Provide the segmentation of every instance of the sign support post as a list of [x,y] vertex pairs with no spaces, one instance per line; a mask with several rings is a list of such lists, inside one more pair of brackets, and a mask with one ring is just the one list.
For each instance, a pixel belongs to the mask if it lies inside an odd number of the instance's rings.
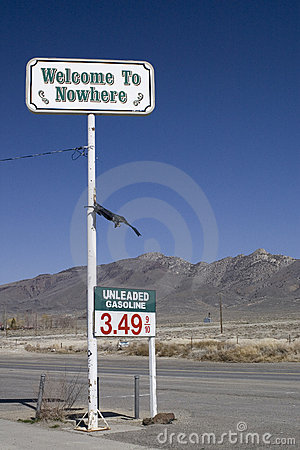
[[154,70],[151,64],[145,61],[48,58],[33,58],[26,65],[26,105],[31,112],[39,114],[88,114],[88,197],[87,220],[87,336],[88,358],[88,422],[87,431],[98,430],[98,415],[105,420],[98,409],[97,400],[97,343],[96,336],[106,335],[121,336],[128,335],[149,337],[150,368],[151,416],[157,415],[156,393],[155,348],[155,291],[129,290],[116,289],[122,291],[120,300],[127,295],[127,301],[114,309],[109,298],[104,311],[94,309],[94,294],[97,283],[96,236],[96,214],[93,208],[96,197],[95,152],[95,114],[110,115],[148,115],[153,111],[155,104]]
[[96,195],[95,166],[95,114],[88,114],[88,198],[87,219],[87,323],[88,370],[88,431],[98,429],[97,389],[97,340],[94,336],[94,288],[97,284],[96,237],[96,214],[90,206],[93,206]]
[[156,368],[155,347],[155,337],[150,337],[149,340],[149,364],[150,386],[150,413],[152,419],[157,413],[157,406],[156,385]]

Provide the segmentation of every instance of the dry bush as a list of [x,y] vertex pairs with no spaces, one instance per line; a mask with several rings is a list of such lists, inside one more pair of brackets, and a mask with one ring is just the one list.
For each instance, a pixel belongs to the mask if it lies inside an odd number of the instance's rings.
[[156,352],[158,356],[165,357],[173,357],[177,356],[186,357],[189,355],[190,351],[190,346],[185,344],[180,344],[172,343],[168,344],[161,342],[157,342],[156,347]]
[[223,348],[224,344],[224,342],[216,341],[212,339],[203,339],[203,340],[195,342],[193,342],[193,348],[204,350],[214,347],[219,349]]
[[79,379],[79,373],[68,377],[66,372],[56,375],[52,374],[46,374],[45,385],[42,406],[40,416],[41,420],[62,420],[78,399],[82,391],[84,386]]
[[148,356],[149,354],[149,352],[148,343],[140,342],[132,342],[134,343],[130,343],[129,347],[126,347],[124,350],[125,353],[129,355],[144,356]]
[[116,351],[117,347],[116,348],[116,343],[114,342],[107,341],[106,343],[105,341],[103,342],[98,344],[98,350],[105,353],[112,353]]
[[156,344],[156,352],[157,356],[164,357],[170,357],[177,356],[182,348],[183,350],[183,345],[181,344],[178,345],[174,343],[168,343],[168,344],[161,342],[158,341]]
[[28,344],[24,347],[26,351],[31,352],[37,351],[36,348],[36,346],[32,346],[31,344]]

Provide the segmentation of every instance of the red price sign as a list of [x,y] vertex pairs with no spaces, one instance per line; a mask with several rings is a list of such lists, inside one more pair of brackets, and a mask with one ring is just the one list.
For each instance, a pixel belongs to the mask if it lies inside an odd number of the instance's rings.
[[95,313],[95,336],[143,336],[148,337],[155,336],[155,313],[135,312],[113,311],[97,311]]

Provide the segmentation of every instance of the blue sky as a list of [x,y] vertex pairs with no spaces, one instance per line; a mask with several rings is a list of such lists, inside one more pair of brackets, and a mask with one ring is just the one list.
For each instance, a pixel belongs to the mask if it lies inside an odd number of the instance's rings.
[[[34,115],[25,106],[25,68],[27,61],[34,57],[148,60],[155,68],[156,108],[148,117],[96,116],[97,188],[98,201],[113,211],[123,213],[143,234],[139,239],[129,228],[113,229],[112,224],[100,218],[97,225],[98,264],[157,250],[166,254],[186,257],[192,262],[217,259],[242,253],[247,254],[262,246],[269,252],[300,258],[299,229],[299,58],[300,2],[295,0],[263,0],[107,1],[21,2],[8,0],[1,7],[2,50],[1,91],[2,158],[87,145],[87,118],[83,115]],[[0,283],[33,277],[41,273],[53,273],[73,266],[86,264],[85,237],[87,161],[84,157],[72,162],[69,153],[60,155],[0,163],[1,221],[1,264]]]

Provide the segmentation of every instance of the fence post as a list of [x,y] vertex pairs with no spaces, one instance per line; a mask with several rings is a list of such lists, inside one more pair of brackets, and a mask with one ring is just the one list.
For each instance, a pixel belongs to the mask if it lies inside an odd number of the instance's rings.
[[42,404],[44,390],[45,380],[45,374],[42,374],[40,380],[39,390],[38,397],[36,412],[36,419],[39,419],[40,417],[41,408]]
[[134,414],[135,419],[138,419],[139,417],[139,377],[140,379],[139,375],[135,375],[134,378],[134,406],[135,416]]

